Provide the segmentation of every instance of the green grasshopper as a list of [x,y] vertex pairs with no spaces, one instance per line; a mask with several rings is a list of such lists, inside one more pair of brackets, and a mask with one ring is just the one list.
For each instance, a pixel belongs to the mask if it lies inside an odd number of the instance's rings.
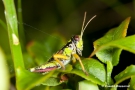
[[86,12],[85,11],[84,18],[82,26],[81,33],[80,35],[75,35],[72,37],[71,38],[63,48],[61,49],[50,58],[47,63],[40,66],[34,67],[35,68],[30,68],[30,72],[34,72],[47,73],[53,70],[63,68],[61,69],[65,69],[65,66],[69,63],[71,62],[69,61],[74,61],[78,60],[84,73],[87,74],[87,73],[81,60],[79,56],[82,56],[83,44],[82,36],[83,36],[84,31],[91,20],[96,17],[96,15],[91,18],[87,23],[84,28],[84,25],[86,16]]

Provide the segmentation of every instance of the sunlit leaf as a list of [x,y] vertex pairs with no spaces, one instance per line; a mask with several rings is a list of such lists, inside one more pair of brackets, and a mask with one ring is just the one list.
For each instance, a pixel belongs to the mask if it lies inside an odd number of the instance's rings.
[[104,65],[98,61],[94,59],[90,58],[86,58],[82,60],[82,62],[85,68],[88,73],[88,75],[87,75],[83,72],[81,67],[79,63],[78,63],[75,65],[76,69],[74,69],[69,73],[73,73],[82,77],[86,79],[87,80],[89,80],[94,83],[101,85],[105,85],[106,83],[106,73]]
[[90,57],[94,55],[95,53],[96,55],[99,59],[100,60],[105,63],[108,61],[111,61],[113,65],[113,66],[117,65],[119,61],[119,57],[122,50],[122,49],[116,47],[108,46],[105,45],[113,41],[117,40],[121,38],[124,38],[126,35],[128,26],[130,19],[130,17],[129,17],[121,23],[118,27],[112,29],[108,32],[101,38],[95,41],[94,44],[94,50],[92,54],[91,53]]
[[113,41],[105,45],[105,46],[109,46],[116,47],[126,50],[130,52],[135,53],[135,35],[132,35],[118,40]]

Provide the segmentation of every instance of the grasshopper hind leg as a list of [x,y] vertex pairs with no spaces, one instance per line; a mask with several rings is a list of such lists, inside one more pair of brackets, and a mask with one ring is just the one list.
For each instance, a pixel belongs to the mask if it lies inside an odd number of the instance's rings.
[[47,73],[60,67],[61,66],[59,66],[54,62],[49,62],[51,63],[47,63],[43,65],[32,68],[29,69],[30,72],[36,72],[43,73]]
[[59,58],[63,60],[67,60],[69,58],[65,55],[59,54],[54,54],[53,56],[54,60],[58,62],[62,68],[64,70],[65,70],[65,66],[59,59]]
[[49,72],[53,70],[61,68],[65,69],[65,65],[62,63],[60,59],[64,60],[68,60],[68,57],[64,55],[60,54],[54,54],[53,57],[53,61],[49,61],[48,63],[42,65],[32,68],[29,69],[30,72],[34,72],[45,73]]

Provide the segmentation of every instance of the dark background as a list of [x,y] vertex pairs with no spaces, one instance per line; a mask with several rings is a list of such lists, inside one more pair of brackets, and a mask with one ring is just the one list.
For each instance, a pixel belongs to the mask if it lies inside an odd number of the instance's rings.
[[[26,44],[32,40],[37,40],[41,41],[45,38],[49,36],[53,36],[54,33],[62,36],[62,39],[68,40],[71,36],[76,34],[80,34],[82,24],[85,10],[87,12],[87,16],[86,21],[88,21],[92,16],[97,15],[97,17],[89,24],[84,33],[83,39],[84,41],[84,48],[83,55],[84,57],[88,57],[93,50],[93,42],[97,39],[101,37],[109,30],[117,26],[125,19],[130,16],[131,17],[131,21],[129,26],[127,35],[131,35],[135,33],[135,4],[135,0],[22,0],[22,13],[23,23],[19,23],[17,24],[22,24],[24,27],[24,29]],[[113,73],[112,76],[116,75],[117,74],[128,66],[132,64],[134,64],[135,56],[135,55],[126,51],[123,51],[121,55],[120,62],[118,66],[114,67]],[[0,45],[4,50],[6,54],[10,54],[7,31],[3,29],[3,28],[0,24]],[[2,1],[0,1],[0,19],[4,21],[5,23],[4,11],[4,7]],[[17,0],[15,0],[15,4],[17,8]],[[52,39],[55,41],[56,39],[57,38]]]

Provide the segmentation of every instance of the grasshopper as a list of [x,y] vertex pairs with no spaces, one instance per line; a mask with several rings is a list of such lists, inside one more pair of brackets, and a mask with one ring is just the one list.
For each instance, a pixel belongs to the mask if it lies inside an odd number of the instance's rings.
[[65,69],[65,66],[69,63],[71,62],[69,61],[74,61],[78,60],[84,73],[87,74],[87,73],[82,62],[80,58],[81,55],[82,57],[83,43],[82,37],[84,32],[84,31],[91,20],[96,17],[96,15],[91,18],[86,24],[84,27],[86,17],[86,13],[85,11],[84,18],[82,26],[81,33],[80,35],[75,35],[71,37],[71,38],[64,47],[57,52],[49,59],[47,63],[33,68],[30,68],[30,72],[34,72],[47,73],[53,70],[63,68],[61,69]]

